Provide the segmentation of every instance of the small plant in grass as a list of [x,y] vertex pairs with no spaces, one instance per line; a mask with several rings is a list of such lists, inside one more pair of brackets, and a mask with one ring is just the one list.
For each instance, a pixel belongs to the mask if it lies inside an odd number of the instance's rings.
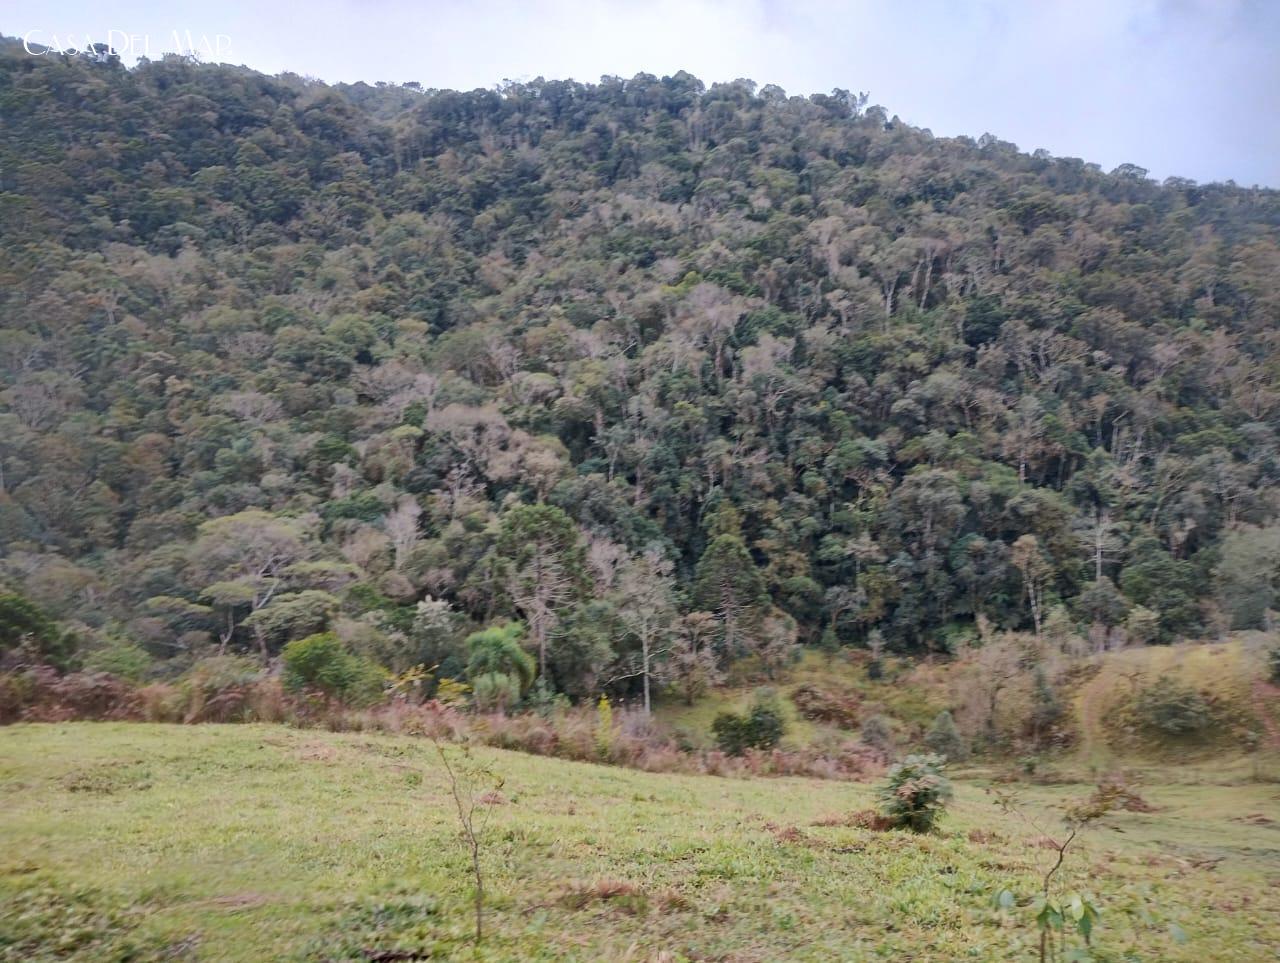
[[861,738],[863,742],[887,756],[892,753],[893,745],[893,734],[891,725],[888,719],[880,715],[872,715],[863,720],[861,728]]
[[746,715],[726,712],[717,716],[712,725],[712,732],[720,749],[730,755],[741,755],[748,749],[772,749],[778,745],[785,731],[785,724],[776,700],[765,697],[758,697]]
[[[1064,812],[1065,831],[1051,836],[1038,821],[1029,816],[1014,792],[995,792],[995,797],[1004,814],[1017,817],[1037,833],[1037,845],[1046,847],[1054,853],[1051,863],[1043,872],[1040,889],[1029,905],[1039,932],[1038,959],[1043,963],[1059,960],[1090,961],[1093,933],[1101,918],[1100,902],[1092,895],[1084,891],[1056,892],[1053,884],[1074,845],[1085,831],[1096,825],[1109,814],[1120,809],[1150,810],[1123,778],[1114,775],[1103,779],[1087,799],[1067,807]],[[998,909],[1011,910],[1020,904],[1017,897],[1006,888],[995,895],[994,904]],[[1170,930],[1175,939],[1184,938],[1176,924],[1170,924]],[[1084,948],[1070,946],[1073,935],[1083,941]]]
[[1269,681],[1273,684],[1280,685],[1280,644],[1270,649],[1268,656],[1268,672]]
[[941,818],[952,793],[950,781],[944,774],[945,760],[935,754],[911,755],[889,770],[885,784],[880,791],[879,798],[882,812],[894,828],[906,829],[920,833],[930,832]]
[[938,714],[924,738],[924,744],[933,753],[941,756],[950,761],[962,761],[967,755],[967,747],[949,711],[944,710]]
[[[432,741],[440,758],[447,777],[458,820],[467,849],[473,881],[474,933],[476,945],[480,944],[483,937],[483,918],[485,895],[481,856],[484,833],[492,807],[485,801],[493,800],[505,782],[488,767],[478,763],[471,754],[469,747],[462,747],[451,752],[434,736]],[[483,806],[483,815],[477,821],[476,810]]]

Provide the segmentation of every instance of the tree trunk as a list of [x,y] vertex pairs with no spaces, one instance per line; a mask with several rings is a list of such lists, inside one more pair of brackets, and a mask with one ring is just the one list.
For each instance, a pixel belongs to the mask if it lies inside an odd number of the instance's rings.
[[642,639],[643,696],[644,713],[647,717],[651,712],[651,699],[650,686],[651,656],[650,644],[647,635]]

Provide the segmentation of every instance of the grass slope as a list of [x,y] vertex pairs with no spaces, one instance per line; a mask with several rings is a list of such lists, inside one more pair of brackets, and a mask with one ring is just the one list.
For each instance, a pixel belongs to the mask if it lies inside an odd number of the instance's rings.
[[[159,959],[239,960],[408,959],[393,952],[471,959],[466,865],[441,768],[429,743],[408,738],[300,731],[268,726],[172,726],[89,723],[0,729],[0,959]],[[502,800],[493,806],[485,857],[490,876],[490,937],[476,958],[495,960],[714,960],[1028,959],[1034,939],[1027,909],[995,911],[991,897],[1005,887],[1029,897],[1048,852],[1028,845],[1035,831],[1004,820],[977,784],[962,785],[942,833],[926,838],[813,823],[872,802],[867,786],[792,779],[750,781],[643,773],[486,750],[481,757],[506,777]],[[1092,889],[1105,905],[1096,959],[1193,960],[1264,960],[1280,953],[1280,827],[1250,816],[1279,810],[1275,785],[1148,785],[1143,791],[1160,812],[1118,816],[1123,835],[1099,830],[1067,866],[1065,883]],[[1123,909],[1141,904],[1177,921],[1191,937],[1183,946],[1171,940],[1163,920],[1137,926]],[[1087,786],[1032,789],[1037,808],[1083,793]],[[1195,861],[1220,857],[1215,869]]]

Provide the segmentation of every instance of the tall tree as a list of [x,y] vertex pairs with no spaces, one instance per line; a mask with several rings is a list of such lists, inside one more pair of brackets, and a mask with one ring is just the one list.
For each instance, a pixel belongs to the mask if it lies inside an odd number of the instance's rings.
[[764,581],[742,538],[733,534],[723,534],[714,538],[698,562],[695,574],[693,594],[694,605],[714,613],[719,621],[723,651],[730,656],[740,654],[745,649],[749,635],[755,627],[765,603]]
[[502,516],[500,532],[495,546],[510,598],[527,623],[537,652],[539,671],[545,676],[547,669],[548,645],[564,611],[583,597],[588,587],[585,547],[577,526],[560,507],[541,504],[514,506]]

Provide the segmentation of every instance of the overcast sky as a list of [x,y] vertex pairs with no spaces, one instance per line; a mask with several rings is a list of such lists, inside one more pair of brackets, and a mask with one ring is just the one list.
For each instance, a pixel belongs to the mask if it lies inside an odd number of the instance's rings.
[[839,88],[869,92],[871,101],[939,135],[992,133],[1029,151],[1039,148],[1096,162],[1108,170],[1125,161],[1148,168],[1159,179],[1170,175],[1280,187],[1280,3],[1275,0],[633,0],[417,0],[365,0],[104,2],[100,0],[5,0],[0,5],[0,33],[69,46],[88,36],[124,48],[126,33],[139,53],[146,35],[152,58],[173,47],[174,30],[222,60],[270,72],[291,71],[331,81],[417,81],[428,87],[487,88],[504,79],[567,78],[593,82],[603,75],[668,74],[683,68],[709,82],[747,77],[800,95]]

